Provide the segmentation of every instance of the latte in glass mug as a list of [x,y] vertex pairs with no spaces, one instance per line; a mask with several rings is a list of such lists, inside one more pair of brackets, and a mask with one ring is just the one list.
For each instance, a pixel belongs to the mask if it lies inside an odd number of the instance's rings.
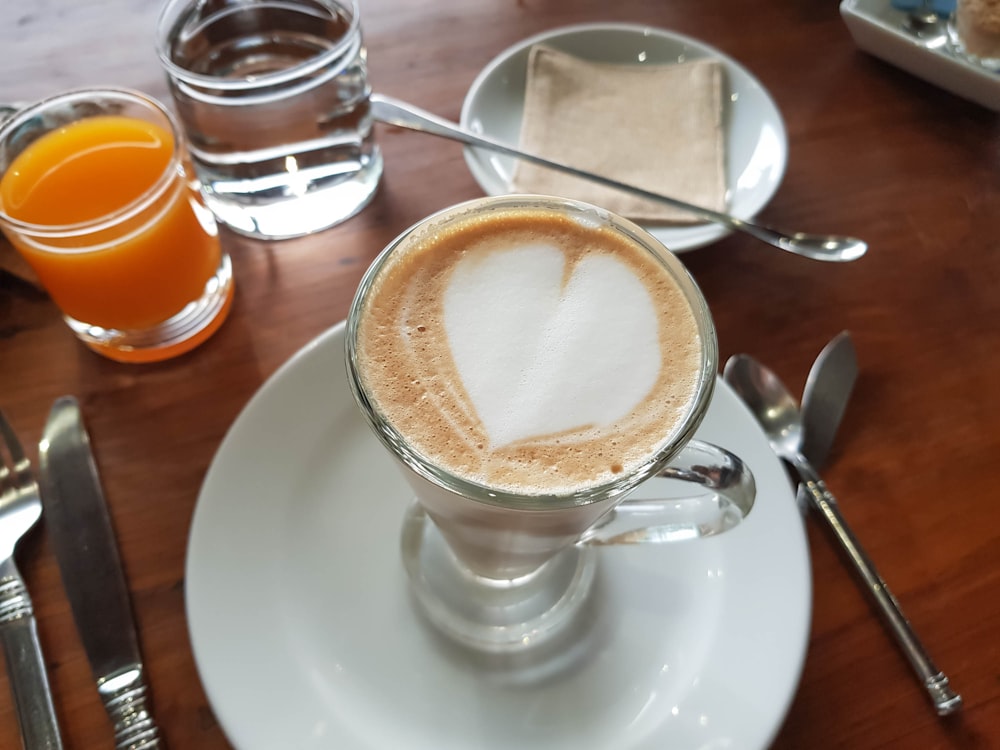
[[697,315],[675,277],[654,253],[594,216],[526,203],[498,205],[492,210],[472,210],[406,235],[376,273],[357,316],[356,365],[371,405],[414,452],[443,471],[477,485],[523,496],[569,495],[608,484],[634,472],[689,428],[703,378],[708,342],[701,338]]

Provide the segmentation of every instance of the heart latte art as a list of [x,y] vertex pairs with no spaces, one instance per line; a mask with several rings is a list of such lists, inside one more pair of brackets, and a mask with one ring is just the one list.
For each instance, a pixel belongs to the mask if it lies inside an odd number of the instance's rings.
[[671,439],[692,407],[702,362],[702,345],[693,311],[668,270],[645,249],[610,228],[589,226],[551,210],[520,208],[471,216],[407,239],[393,251],[374,282],[361,313],[357,347],[359,370],[376,408],[415,449],[436,466],[464,479],[518,494],[563,494],[607,482],[641,464]]

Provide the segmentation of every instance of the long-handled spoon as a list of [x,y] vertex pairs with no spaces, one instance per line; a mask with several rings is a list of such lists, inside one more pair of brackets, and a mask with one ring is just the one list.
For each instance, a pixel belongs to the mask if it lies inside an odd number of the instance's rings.
[[796,401],[776,375],[748,355],[736,355],[726,363],[724,377],[751,410],[763,429],[774,452],[793,467],[801,478],[800,495],[805,490],[813,507],[832,532],[865,585],[885,623],[926,690],[939,715],[947,715],[960,709],[963,699],[950,688],[948,679],[933,663],[902,612],[897,601],[841,515],[837,502],[815,470],[801,453],[802,435],[802,421]]
[[542,166],[678,208],[707,220],[747,234],[785,251],[817,260],[832,262],[847,262],[861,257],[867,250],[867,244],[860,239],[842,236],[784,232],[630,185],[521,151],[498,141],[472,133],[458,125],[404,102],[374,93],[371,98],[373,118],[380,122],[458,141],[469,145],[488,149],[534,163]]

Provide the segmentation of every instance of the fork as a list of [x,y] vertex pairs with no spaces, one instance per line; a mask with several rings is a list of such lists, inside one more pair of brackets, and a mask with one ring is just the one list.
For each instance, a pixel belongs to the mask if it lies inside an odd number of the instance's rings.
[[[62,744],[39,640],[31,599],[15,563],[14,554],[17,543],[41,516],[42,505],[37,482],[31,472],[31,467],[13,430],[0,410],[0,640],[2,640],[24,747],[28,750],[61,750]],[[9,461],[1,448],[5,443]]]

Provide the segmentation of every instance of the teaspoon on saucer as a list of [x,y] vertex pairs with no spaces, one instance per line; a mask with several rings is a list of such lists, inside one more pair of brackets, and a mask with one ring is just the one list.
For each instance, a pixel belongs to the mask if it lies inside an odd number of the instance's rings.
[[799,232],[788,233],[630,185],[528,153],[487,137],[475,134],[460,126],[409,104],[380,94],[373,94],[371,98],[372,114],[375,120],[387,124],[454,140],[473,146],[488,149],[530,162],[681,209],[707,220],[746,234],[782,250],[816,260],[831,262],[846,262],[858,259],[867,252],[867,244],[859,239],[845,236],[812,234]]

